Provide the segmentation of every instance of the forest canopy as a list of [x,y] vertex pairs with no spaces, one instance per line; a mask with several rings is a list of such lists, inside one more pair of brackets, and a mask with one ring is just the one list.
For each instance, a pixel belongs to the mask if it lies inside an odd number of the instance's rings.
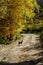
[[[6,38],[6,37],[9,37],[14,35],[19,34],[22,32],[23,33],[24,32],[25,33],[25,32],[31,32],[31,33],[34,33],[34,32],[41,32],[43,30],[43,8],[41,8],[40,3],[38,3],[39,2],[38,0],[0,0],[0,38],[5,37]],[[40,2],[41,2],[41,1]]]

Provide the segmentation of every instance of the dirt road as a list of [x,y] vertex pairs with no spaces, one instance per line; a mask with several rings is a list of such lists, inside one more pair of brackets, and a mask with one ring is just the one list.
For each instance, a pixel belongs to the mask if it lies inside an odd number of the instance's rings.
[[[26,61],[36,60],[37,62],[37,58],[38,59],[42,58],[41,59],[43,58],[43,53],[42,55],[43,51],[42,48],[41,48],[39,39],[39,35],[31,34],[21,34],[24,36],[20,38],[22,39],[19,39],[16,41],[13,40],[9,45],[0,45],[0,62],[4,62],[15,63]],[[42,61],[40,62],[38,62],[38,64],[42,63]]]

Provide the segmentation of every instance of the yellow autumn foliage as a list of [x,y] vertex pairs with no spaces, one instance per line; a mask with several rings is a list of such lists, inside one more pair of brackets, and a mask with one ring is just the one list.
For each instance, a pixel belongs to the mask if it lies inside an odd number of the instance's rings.
[[[33,20],[36,14],[35,13],[34,10],[37,9],[38,12],[39,12],[39,9],[40,8],[39,5],[37,4],[36,0],[6,0],[4,1],[5,6],[8,7],[6,9],[7,10],[7,15],[4,16],[3,21],[0,20],[2,22],[0,23],[0,29],[2,29],[2,31],[0,30],[0,38],[2,34],[2,38],[4,36],[4,37],[10,36],[10,34],[13,34],[14,35],[15,33],[20,33],[26,27],[27,21],[26,19],[27,16],[29,20],[28,21],[31,20],[31,23],[33,23]],[[31,25],[30,24],[28,24],[28,27],[31,27]],[[2,27],[2,28],[1,28]],[[2,33],[1,33],[2,32]]]

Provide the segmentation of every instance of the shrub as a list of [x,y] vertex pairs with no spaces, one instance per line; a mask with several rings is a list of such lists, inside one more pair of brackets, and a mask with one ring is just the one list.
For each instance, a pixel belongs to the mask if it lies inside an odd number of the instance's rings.
[[0,44],[8,44],[8,40],[6,39],[0,39]]

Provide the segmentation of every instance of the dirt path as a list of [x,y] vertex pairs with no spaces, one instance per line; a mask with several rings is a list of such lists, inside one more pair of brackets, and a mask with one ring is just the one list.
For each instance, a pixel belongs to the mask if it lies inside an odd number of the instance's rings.
[[32,34],[21,34],[24,36],[22,38],[16,41],[17,42],[12,41],[11,44],[7,45],[0,45],[0,62],[4,62],[15,63],[26,61],[36,60],[42,58],[43,57],[42,54],[43,51],[40,47],[40,45],[39,36]]

